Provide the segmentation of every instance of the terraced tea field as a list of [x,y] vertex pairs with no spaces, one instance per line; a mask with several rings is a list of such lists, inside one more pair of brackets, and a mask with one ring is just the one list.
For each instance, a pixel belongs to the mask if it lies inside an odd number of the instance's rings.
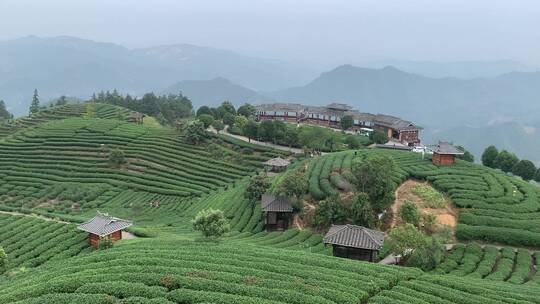
[[427,275],[416,269],[385,266],[299,252],[245,245],[241,247],[209,242],[172,242],[152,240],[136,240],[102,252],[96,252],[61,262],[52,263],[30,274],[22,274],[14,280],[6,283],[0,291],[0,303],[176,303],[298,303],[337,303],[341,304],[372,303],[538,303],[540,289],[522,287],[482,280],[465,280],[449,276],[444,277]]
[[532,185],[517,178],[509,176],[499,171],[461,161],[450,167],[437,167],[428,159],[423,160],[420,154],[409,152],[382,150],[361,150],[356,152],[350,151],[331,154],[323,156],[313,161],[308,172],[310,194],[316,199],[321,199],[340,190],[340,180],[349,178],[350,164],[355,161],[360,161],[365,158],[377,155],[387,155],[393,157],[398,168],[391,173],[396,186],[409,178],[414,178],[429,181],[438,190],[447,194],[456,206],[461,209],[458,221],[457,232],[457,237],[462,240],[481,240],[517,246],[527,246],[540,247],[540,188]]
[[[0,201],[8,207],[39,208],[62,213],[101,207],[120,195],[126,196],[128,191],[143,192],[142,196],[148,197],[148,202],[157,200],[166,205],[180,201],[180,198],[194,198],[228,186],[236,180],[253,173],[256,167],[261,167],[261,161],[274,156],[272,152],[266,151],[260,154],[237,158],[237,163],[216,158],[202,147],[186,144],[181,135],[169,129],[158,129],[141,125],[132,124],[118,120],[91,118],[67,118],[43,123],[36,127],[13,134],[0,143],[0,182]],[[127,163],[120,168],[113,168],[109,163],[109,152],[114,149],[121,149],[126,155]],[[73,208],[73,203],[78,203],[77,208]]]
[[455,246],[448,254],[445,260],[434,272],[444,274],[497,281],[504,281],[516,284],[540,284],[540,273],[537,274],[538,252],[531,252],[525,249],[516,249],[507,247],[500,249],[496,247],[488,245],[482,247],[477,244],[472,244],[464,245],[460,244]]
[[21,267],[36,267],[45,263],[56,260],[64,260],[68,258],[82,253],[89,252],[87,241],[87,235],[75,229],[75,225],[56,222],[29,216],[22,216],[0,213],[0,245],[9,255],[7,269],[12,270]]

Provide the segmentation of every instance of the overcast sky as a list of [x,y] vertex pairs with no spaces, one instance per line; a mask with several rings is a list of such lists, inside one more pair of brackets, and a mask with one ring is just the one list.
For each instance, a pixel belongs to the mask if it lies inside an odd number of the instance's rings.
[[394,1],[376,0],[367,1],[355,0],[267,0],[217,0],[213,1],[197,0],[190,1],[172,0],[0,0],[0,41],[29,35],[46,36],[66,35],[120,44],[132,48],[165,44],[184,43],[228,49],[254,56],[275,58],[306,63],[318,63],[328,66],[345,63],[358,63],[388,59],[429,60],[438,61],[512,59],[540,67],[540,0],[398,0]]

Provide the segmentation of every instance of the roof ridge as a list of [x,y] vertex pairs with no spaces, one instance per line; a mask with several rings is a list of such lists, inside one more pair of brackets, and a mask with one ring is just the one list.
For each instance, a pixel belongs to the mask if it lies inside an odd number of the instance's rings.
[[376,240],[375,241],[373,234],[372,236],[372,232],[374,232],[376,231],[365,227],[359,226],[357,227],[360,227],[365,233],[366,231],[366,233],[371,240],[378,245],[383,245],[381,244]]
[[329,235],[328,234],[324,237],[326,238],[331,237],[342,231],[350,225],[348,224],[344,224],[346,225],[332,225],[330,229],[333,227],[337,227],[341,226],[342,227],[333,233]]

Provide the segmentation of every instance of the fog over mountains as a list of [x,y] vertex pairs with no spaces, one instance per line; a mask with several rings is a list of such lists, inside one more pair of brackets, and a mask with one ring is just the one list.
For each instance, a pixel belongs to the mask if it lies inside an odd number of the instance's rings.
[[33,90],[37,87],[43,101],[63,95],[86,98],[96,91],[117,89],[121,92],[139,95],[149,91],[160,93],[182,93],[190,98],[196,107],[204,104],[215,105],[226,99],[236,103],[274,101],[325,104],[334,101],[349,103],[362,111],[391,114],[412,120],[425,127],[422,138],[429,142],[444,139],[465,145],[477,154],[487,145],[492,143],[515,152],[522,156],[540,163],[540,72],[535,68],[511,61],[438,63],[430,62],[394,61],[395,66],[380,67],[384,62],[372,63],[371,68],[343,65],[327,71],[277,60],[250,57],[229,51],[184,44],[138,49],[130,49],[114,44],[97,42],[70,37],[41,38],[28,37],[0,43],[0,98],[5,100],[11,112],[17,115],[26,114]]

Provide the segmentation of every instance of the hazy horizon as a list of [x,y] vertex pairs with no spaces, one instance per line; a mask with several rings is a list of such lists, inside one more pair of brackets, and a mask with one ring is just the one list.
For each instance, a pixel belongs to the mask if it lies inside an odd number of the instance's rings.
[[396,1],[271,1],[254,2],[245,0],[219,1],[183,1],[161,0],[149,2],[120,0],[115,2],[100,0],[75,2],[64,0],[43,1],[31,0],[0,0],[0,40],[9,40],[31,35],[43,37],[70,36],[102,42],[110,42],[130,48],[136,48],[183,43],[230,50],[244,55],[277,59],[326,68],[347,63],[358,65],[376,61],[397,60],[432,61],[437,62],[511,60],[540,67],[540,33],[531,29],[540,28],[540,2],[528,0],[524,1],[438,1],[417,0],[404,2]]

